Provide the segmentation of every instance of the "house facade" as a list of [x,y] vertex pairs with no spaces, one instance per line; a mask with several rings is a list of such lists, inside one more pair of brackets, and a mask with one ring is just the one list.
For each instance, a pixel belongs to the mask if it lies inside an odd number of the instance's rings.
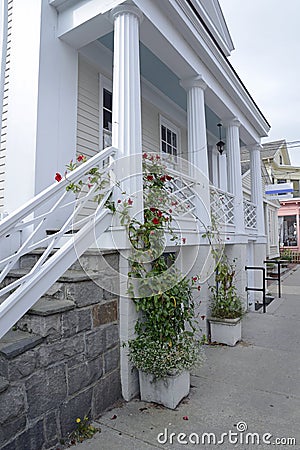
[[[280,207],[278,211],[278,240],[281,249],[287,248],[291,252],[298,254],[300,249],[299,244],[299,218],[298,205],[299,193],[300,167],[293,166],[290,159],[286,141],[281,139],[280,141],[269,142],[264,144],[261,153],[263,163],[269,176],[268,183],[278,185],[283,184],[291,187],[292,192],[283,193],[279,193],[275,202],[279,203]],[[269,199],[273,204],[272,197],[269,195]]]
[[[2,266],[8,261],[19,262],[8,255],[41,247],[50,231],[66,230],[70,208],[60,209],[59,202],[65,191],[67,179],[53,185],[54,173],[64,173],[65,165],[82,154],[102,165],[108,157],[121,162],[112,166],[119,187],[133,202],[131,214],[139,218],[143,207],[142,154],[158,154],[169,167],[174,181],[173,190],[190,206],[190,212],[178,216],[177,223],[182,245],[176,248],[166,240],[165,250],[179,253],[178,264],[186,274],[198,274],[203,282],[202,298],[208,298],[207,280],[212,278],[214,272],[208,257],[210,244],[204,235],[214,221],[218,226],[218,235],[227,255],[237,260],[238,269],[237,288],[246,305],[245,290],[247,283],[244,265],[261,265],[266,256],[266,237],[261,170],[261,139],[269,132],[269,124],[228,61],[233,45],[218,1],[180,0],[161,2],[150,0],[123,1],[119,0],[44,0],[40,2],[33,0],[2,0],[2,21],[7,34],[3,40],[1,89],[2,101],[0,205],[6,239],[3,245],[5,256]],[[0,327],[4,333],[28,310],[72,262],[93,244],[86,237],[91,231],[80,230],[74,239],[80,242],[74,252],[63,238],[54,245],[59,249],[52,263],[41,264],[12,295],[9,306],[0,306]],[[135,310],[127,294],[130,244],[122,227],[116,225],[98,210],[94,226],[94,245],[100,253],[115,252],[119,255],[118,321],[121,343],[134,335]],[[138,392],[137,381],[128,361],[126,351],[121,349],[121,376],[123,397],[128,400]],[[241,146],[249,150],[251,181],[244,196],[241,168]],[[218,151],[220,125],[225,152]],[[40,240],[33,245],[28,243],[38,235]],[[33,217],[40,219],[38,231],[34,231],[37,223]],[[40,207],[42,212],[36,213],[33,207]],[[39,269],[46,271],[40,279]]]
[[[263,146],[261,153],[261,171],[263,194],[264,213],[266,237],[266,255],[267,259],[279,258],[280,254],[279,242],[278,213],[280,206],[279,198],[273,198],[267,195],[266,194],[266,186],[272,184],[273,179],[270,175],[271,172],[267,169],[264,147]],[[246,198],[250,198],[251,188],[250,156],[248,151],[245,147],[241,151],[242,174],[244,194]]]

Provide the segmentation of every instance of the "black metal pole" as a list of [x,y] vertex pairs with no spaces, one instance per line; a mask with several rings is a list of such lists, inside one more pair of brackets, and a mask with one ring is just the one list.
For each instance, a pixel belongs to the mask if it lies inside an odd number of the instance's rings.
[[262,268],[263,276],[263,313],[266,313],[266,269],[264,268]]

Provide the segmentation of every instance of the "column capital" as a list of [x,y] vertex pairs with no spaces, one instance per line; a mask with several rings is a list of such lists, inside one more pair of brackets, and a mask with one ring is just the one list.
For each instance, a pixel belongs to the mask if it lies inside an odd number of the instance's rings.
[[140,23],[141,23],[143,19],[143,15],[139,8],[131,4],[125,3],[124,3],[112,9],[110,13],[110,18],[113,23],[115,19],[115,18],[120,15],[125,14],[131,14],[137,17],[138,18]]
[[259,151],[259,153],[262,149],[263,148],[261,144],[260,143],[256,143],[254,144],[250,146],[249,145],[249,149],[250,153],[252,151]]
[[206,89],[207,85],[201,75],[196,75],[198,76],[195,76],[187,78],[180,80],[180,84],[184,89],[188,90],[194,87],[198,87],[204,90]]
[[235,126],[236,127],[240,127],[241,123],[238,119],[237,117],[233,117],[235,118],[227,119],[222,119],[222,121],[223,125],[227,127],[231,127]]

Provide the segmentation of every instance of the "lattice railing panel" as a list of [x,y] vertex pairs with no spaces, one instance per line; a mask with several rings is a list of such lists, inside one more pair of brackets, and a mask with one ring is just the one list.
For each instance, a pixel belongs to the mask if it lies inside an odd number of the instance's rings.
[[214,218],[218,223],[234,225],[234,196],[230,193],[221,190],[211,185],[210,192],[211,212]]
[[243,200],[244,214],[245,226],[246,228],[255,229],[257,228],[257,218],[256,205],[250,201],[244,198]]

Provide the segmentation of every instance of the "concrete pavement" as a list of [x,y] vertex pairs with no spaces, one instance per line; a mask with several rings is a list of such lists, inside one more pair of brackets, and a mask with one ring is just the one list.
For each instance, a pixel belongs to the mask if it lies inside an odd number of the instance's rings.
[[[135,400],[120,405],[102,415],[94,424],[102,429],[91,439],[76,446],[76,450],[134,450],[198,448],[207,449],[219,447],[227,450],[268,449],[272,448],[285,449],[289,448],[300,449],[300,266],[284,275],[282,299],[274,300],[265,315],[259,312],[248,313],[243,322],[243,341],[233,348],[222,346],[206,346],[207,361],[203,367],[194,371],[191,382],[192,386],[190,394],[174,411],[153,404],[149,404]],[[276,293],[276,288],[273,284],[269,289]],[[203,433],[211,433],[209,437]]]

